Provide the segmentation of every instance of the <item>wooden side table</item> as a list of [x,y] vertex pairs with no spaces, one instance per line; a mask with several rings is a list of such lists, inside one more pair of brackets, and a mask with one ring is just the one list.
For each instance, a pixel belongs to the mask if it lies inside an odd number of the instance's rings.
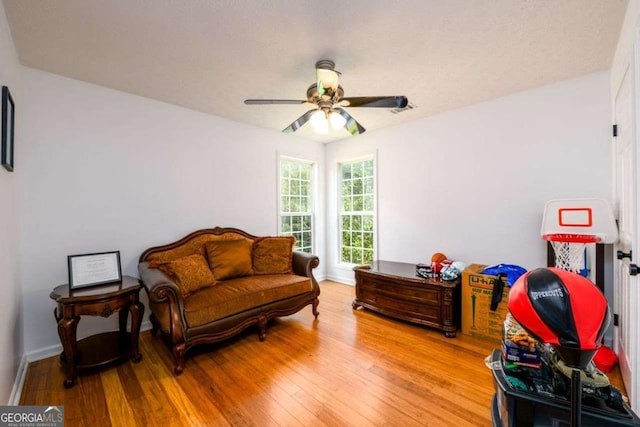
[[[70,290],[67,284],[58,286],[51,292],[50,297],[58,303],[53,313],[58,324],[58,332],[63,348],[60,358],[66,370],[67,377],[63,383],[65,388],[71,388],[75,383],[79,371],[99,367],[131,357],[135,364],[143,358],[139,351],[138,343],[140,328],[145,307],[139,300],[139,294],[142,286],[137,279],[124,275],[121,282],[93,287]],[[77,326],[82,315],[108,317],[118,310],[119,313],[119,330],[90,336],[78,341],[76,336]],[[127,332],[127,315],[131,313],[131,331]]]

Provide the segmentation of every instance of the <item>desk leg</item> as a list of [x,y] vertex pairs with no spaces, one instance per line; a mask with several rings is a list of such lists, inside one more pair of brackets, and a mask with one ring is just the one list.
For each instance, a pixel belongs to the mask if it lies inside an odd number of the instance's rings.
[[73,386],[77,378],[76,357],[77,359],[77,345],[76,334],[77,328],[80,318],[77,316],[70,319],[60,319],[58,323],[58,332],[63,348],[64,361],[66,366],[67,376],[63,383],[65,388],[69,388]]
[[[138,343],[141,324],[144,312],[144,305],[139,302],[134,303],[129,306],[129,311],[131,315],[131,331],[130,335],[131,339],[131,358],[134,363],[138,363],[142,359],[142,355],[139,351]],[[126,328],[126,321],[125,326]]]
[[445,337],[450,338],[455,338],[458,325],[456,320],[457,312],[454,301],[454,289],[447,289],[443,291],[442,316],[442,324],[445,336]]

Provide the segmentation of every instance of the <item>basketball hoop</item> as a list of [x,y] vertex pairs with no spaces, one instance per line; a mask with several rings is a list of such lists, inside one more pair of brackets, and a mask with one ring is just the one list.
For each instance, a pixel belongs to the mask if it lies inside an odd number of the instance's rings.
[[571,271],[588,277],[590,270],[587,264],[589,257],[585,251],[586,245],[595,243],[606,244],[615,243],[618,239],[618,233],[617,226],[610,203],[604,199],[592,198],[582,199],[558,199],[546,201],[541,230],[542,239],[549,241],[553,247],[555,254],[555,266],[560,269]]
[[599,236],[584,234],[573,234],[553,233],[542,235],[543,239],[550,242],[555,252],[555,267],[564,270],[570,271],[579,274],[584,267],[584,255],[586,244],[598,243],[602,240]]

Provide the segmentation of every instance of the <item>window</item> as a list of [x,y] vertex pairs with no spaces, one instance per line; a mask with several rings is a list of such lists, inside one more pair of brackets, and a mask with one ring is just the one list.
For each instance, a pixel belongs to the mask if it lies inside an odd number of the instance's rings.
[[313,249],[313,216],[312,181],[313,163],[285,158],[280,158],[280,235],[293,235],[296,239],[295,249],[303,252],[312,253]]
[[375,212],[374,163],[373,159],[340,164],[340,186],[341,190],[340,211],[340,245],[340,262],[354,264],[372,263],[374,258],[375,225]]

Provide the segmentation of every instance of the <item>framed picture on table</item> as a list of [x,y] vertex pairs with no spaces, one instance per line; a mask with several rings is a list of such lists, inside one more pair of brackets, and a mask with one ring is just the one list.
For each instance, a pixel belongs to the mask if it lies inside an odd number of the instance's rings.
[[84,287],[95,286],[122,281],[120,251],[107,252],[75,255],[68,255],[68,262],[69,288],[71,290]]

